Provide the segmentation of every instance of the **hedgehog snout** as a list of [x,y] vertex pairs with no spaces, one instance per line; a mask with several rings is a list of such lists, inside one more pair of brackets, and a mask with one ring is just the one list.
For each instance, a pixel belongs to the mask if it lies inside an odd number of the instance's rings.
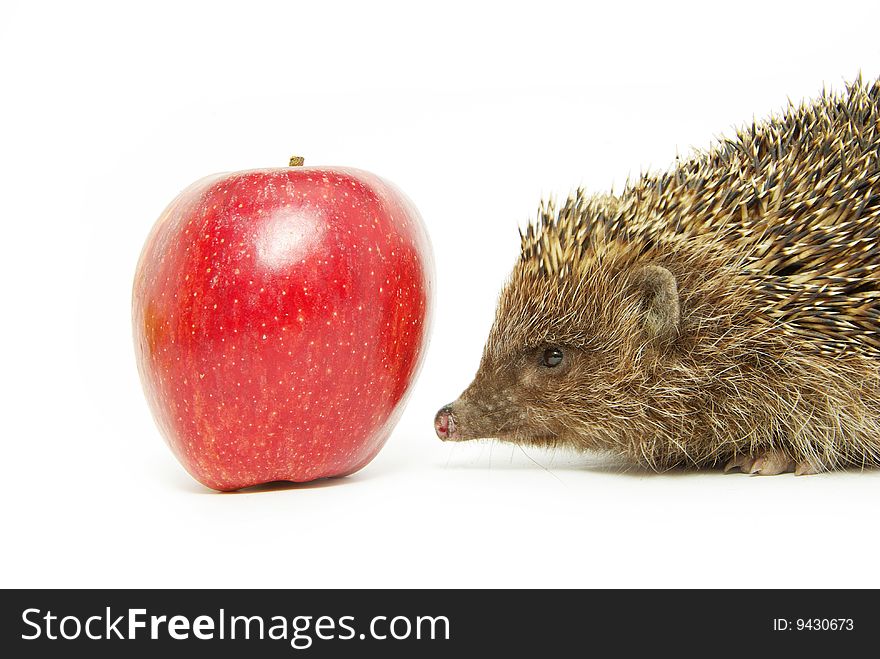
[[456,422],[451,403],[441,408],[435,416],[434,425],[436,433],[441,440],[452,440],[457,439],[456,430]]

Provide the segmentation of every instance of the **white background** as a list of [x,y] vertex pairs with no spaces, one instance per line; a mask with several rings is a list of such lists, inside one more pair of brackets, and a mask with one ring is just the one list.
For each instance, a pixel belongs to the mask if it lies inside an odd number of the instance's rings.
[[[710,3],[446,2],[427,7],[415,2],[176,2],[147,4],[6,2],[0,5],[0,188],[3,390],[0,586],[252,586],[257,587],[420,586],[802,586],[879,587],[880,472],[831,474],[811,477],[625,472],[596,458],[546,454],[495,443],[443,444],[432,434],[433,411],[459,394],[475,371],[498,292],[518,253],[517,228],[533,215],[540,198],[582,185],[597,192],[670,161],[743,123],[855,77],[880,75],[880,5],[875,2]],[[169,200],[192,181],[211,172],[284,165],[291,153],[304,154],[308,164],[360,166],[395,181],[418,204],[432,236],[437,264],[436,318],[428,358],[403,418],[385,449],[366,469],[349,479],[239,494],[214,494],[194,482],[175,461],[154,426],[139,386],[130,340],[130,292],[136,259],[150,226]]]

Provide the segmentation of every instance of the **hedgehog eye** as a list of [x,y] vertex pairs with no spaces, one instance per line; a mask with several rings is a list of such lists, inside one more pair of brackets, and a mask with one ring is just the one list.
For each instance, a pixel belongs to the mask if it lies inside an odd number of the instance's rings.
[[561,349],[557,347],[552,347],[547,349],[543,352],[542,359],[542,363],[545,367],[554,368],[558,366],[563,361],[563,353]]

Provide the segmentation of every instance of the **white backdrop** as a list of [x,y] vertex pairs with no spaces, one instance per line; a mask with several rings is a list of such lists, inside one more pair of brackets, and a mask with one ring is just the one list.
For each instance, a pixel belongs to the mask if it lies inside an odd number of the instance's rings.
[[[602,192],[647,168],[665,168],[676,157],[743,123],[863,73],[880,76],[880,6],[875,2],[740,2],[715,9],[709,3],[445,2],[430,8],[411,2],[250,2],[61,3],[4,2],[0,9],[0,177],[3,394],[0,586],[230,586],[279,587],[392,586],[799,586],[880,587],[877,555],[880,472],[831,474],[811,477],[623,472],[592,457],[553,455],[491,443],[444,445],[432,433],[434,410],[457,396],[475,372],[498,292],[518,253],[517,227],[532,216],[541,198],[580,186]],[[428,358],[401,423],[377,459],[353,478],[225,496],[203,489],[178,466],[152,423],[137,377],[130,334],[130,291],[136,260],[150,226],[169,200],[192,181],[211,172],[285,165],[291,153],[304,154],[308,163],[366,168],[397,183],[417,203],[432,236],[437,264],[436,318]]]

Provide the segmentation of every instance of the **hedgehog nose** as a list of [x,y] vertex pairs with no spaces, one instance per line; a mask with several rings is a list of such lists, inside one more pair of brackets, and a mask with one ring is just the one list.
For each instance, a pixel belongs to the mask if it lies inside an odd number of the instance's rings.
[[435,417],[434,424],[436,433],[441,440],[456,439],[456,422],[451,405],[446,405],[438,411]]

